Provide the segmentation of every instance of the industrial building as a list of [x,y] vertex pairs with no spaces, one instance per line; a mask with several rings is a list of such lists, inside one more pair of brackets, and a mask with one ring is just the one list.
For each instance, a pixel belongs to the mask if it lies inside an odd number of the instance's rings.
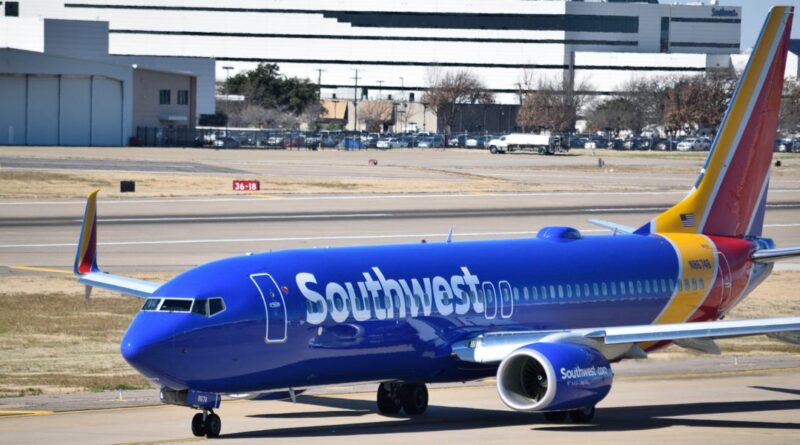
[[741,7],[660,4],[656,1],[592,1],[471,0],[407,0],[403,2],[300,0],[230,0],[223,3],[211,0],[84,0],[78,3],[53,0],[20,0],[19,16],[109,21],[112,55],[209,57],[218,60],[216,78],[225,79],[224,65],[233,67],[233,74],[262,62],[278,63],[282,73],[321,82],[323,97],[354,98],[394,97],[418,99],[428,84],[432,69],[467,69],[479,75],[502,103],[516,103],[520,80],[567,77],[599,94],[617,91],[630,79],[666,74],[703,72],[709,69],[730,69],[730,55],[739,52]]
[[[66,20],[2,16],[0,20],[0,145],[37,145],[120,146],[135,142],[136,128],[191,128],[195,126],[198,113],[198,73],[212,82],[207,88],[213,90],[214,60],[205,58],[155,58],[110,55],[108,49],[108,22]],[[213,113],[213,102],[206,105]]]

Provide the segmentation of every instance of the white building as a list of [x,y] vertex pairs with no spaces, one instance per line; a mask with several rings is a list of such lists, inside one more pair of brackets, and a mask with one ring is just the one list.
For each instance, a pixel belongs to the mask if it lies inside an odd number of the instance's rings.
[[[139,128],[187,130],[195,126],[199,108],[198,79],[201,75],[210,83],[206,88],[213,91],[214,60],[210,59],[125,56],[109,55],[108,22],[49,19],[30,17],[0,16],[0,145],[48,145],[117,146],[129,144]],[[213,98],[204,105],[213,112]]]
[[[19,0],[18,9],[19,16],[109,21],[111,55],[157,58],[163,56],[203,57],[216,59],[216,79],[225,79],[227,65],[235,72],[252,68],[259,62],[277,63],[284,74],[321,82],[323,97],[354,98],[370,97],[418,98],[427,85],[431,69],[468,69],[478,74],[502,103],[516,103],[518,86],[523,78],[572,79],[598,93],[616,92],[632,79],[657,75],[702,73],[710,68],[730,69],[730,55],[739,51],[741,9],[737,7],[658,4],[655,0],[602,2],[509,0],[404,0],[400,2],[379,2],[372,0],[113,0],[83,0],[76,2],[53,0]],[[206,89],[213,80],[198,75],[199,91],[198,112],[208,114],[213,106],[213,90]]]

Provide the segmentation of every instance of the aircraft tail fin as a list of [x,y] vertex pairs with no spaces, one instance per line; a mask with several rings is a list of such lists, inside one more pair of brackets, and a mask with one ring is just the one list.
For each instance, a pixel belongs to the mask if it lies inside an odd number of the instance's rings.
[[714,141],[704,167],[693,189],[685,199],[638,229],[636,233],[700,233],[710,235],[737,237],[760,235],[763,222],[763,212],[766,201],[774,140],[777,129],[785,66],[794,7],[775,6],[770,11]]
[[146,298],[159,288],[161,284],[152,282],[105,273],[100,270],[97,263],[97,196],[99,189],[89,193],[85,209],[81,232],[79,237],[73,272],[79,278],[79,282],[86,285],[86,299],[90,297],[92,287],[98,287],[142,298]]

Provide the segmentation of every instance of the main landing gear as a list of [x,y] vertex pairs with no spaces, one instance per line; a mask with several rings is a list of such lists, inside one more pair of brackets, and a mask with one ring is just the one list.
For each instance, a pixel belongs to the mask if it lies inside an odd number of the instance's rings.
[[409,415],[419,415],[424,413],[428,405],[428,392],[425,384],[419,384],[392,382],[381,383],[377,391],[377,403],[380,414],[397,414],[402,410]]
[[221,418],[210,409],[204,409],[202,413],[198,413],[192,418],[191,427],[193,435],[198,437],[205,436],[208,438],[215,438],[219,436],[221,429]]
[[558,411],[544,412],[543,414],[546,421],[553,423],[560,423],[565,421],[569,417],[572,422],[578,424],[583,424],[591,422],[595,414],[595,407],[593,406],[566,411]]

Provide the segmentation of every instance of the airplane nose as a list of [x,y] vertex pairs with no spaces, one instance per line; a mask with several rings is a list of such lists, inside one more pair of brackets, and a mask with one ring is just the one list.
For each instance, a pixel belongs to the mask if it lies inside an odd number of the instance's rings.
[[162,320],[160,314],[140,313],[132,322],[124,336],[121,343],[121,352],[124,359],[133,367],[148,378],[160,380],[167,376],[172,359],[174,330],[168,320]]

